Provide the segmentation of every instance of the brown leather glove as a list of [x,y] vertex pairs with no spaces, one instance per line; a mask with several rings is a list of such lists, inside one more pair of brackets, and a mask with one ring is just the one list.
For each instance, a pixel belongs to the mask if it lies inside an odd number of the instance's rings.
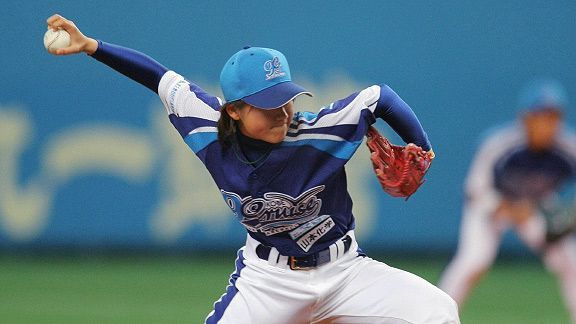
[[384,191],[394,197],[403,197],[407,199],[424,183],[424,177],[428,170],[434,157],[433,151],[425,151],[414,144],[409,144],[405,146],[399,146],[390,143],[388,139],[384,137],[371,125],[367,133],[367,145],[371,153],[371,159],[375,173]]

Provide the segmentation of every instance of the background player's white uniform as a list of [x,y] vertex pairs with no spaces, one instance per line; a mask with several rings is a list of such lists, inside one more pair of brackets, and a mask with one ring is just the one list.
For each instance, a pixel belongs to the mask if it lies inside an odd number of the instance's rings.
[[553,194],[563,186],[574,182],[576,162],[576,136],[564,129],[557,137],[553,148],[547,153],[531,153],[527,148],[525,132],[521,123],[515,123],[493,131],[484,141],[476,154],[465,183],[466,199],[463,209],[459,243],[457,253],[443,274],[439,286],[462,305],[470,291],[483,274],[489,269],[496,257],[503,234],[510,229],[514,229],[522,241],[535,252],[541,256],[548,269],[558,276],[565,301],[574,319],[576,320],[576,241],[574,236],[567,236],[554,243],[546,243],[546,222],[543,216],[532,207],[547,196]]

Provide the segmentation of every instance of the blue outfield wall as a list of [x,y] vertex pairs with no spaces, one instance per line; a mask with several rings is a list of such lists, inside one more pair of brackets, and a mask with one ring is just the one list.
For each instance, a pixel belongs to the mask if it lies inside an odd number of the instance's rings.
[[[204,169],[171,126],[158,98],[147,89],[119,75],[85,55],[54,57],[45,52],[42,42],[46,18],[56,12],[72,19],[89,36],[141,50],[213,93],[220,95],[217,81],[221,66],[232,53],[246,45],[277,48],[288,56],[294,78],[317,94],[314,98],[297,100],[298,109],[316,111],[319,107],[372,84],[387,83],[413,107],[427,131],[437,155],[425,185],[407,202],[384,195],[371,172],[367,150],[363,146],[347,167],[361,244],[367,249],[453,252],[457,241],[462,199],[462,184],[480,134],[488,128],[515,117],[517,92],[524,82],[536,76],[552,76],[564,82],[572,99],[568,117],[573,122],[576,88],[576,2],[569,0],[547,1],[448,1],[364,1],[360,2],[280,1],[107,1],[101,2],[67,1],[33,2],[3,1],[4,22],[0,28],[1,59],[0,98],[0,250],[59,248],[160,248],[198,250],[239,247],[246,234],[226,206]],[[513,235],[505,241],[508,252],[523,249]],[[385,124],[377,125],[397,142]]]

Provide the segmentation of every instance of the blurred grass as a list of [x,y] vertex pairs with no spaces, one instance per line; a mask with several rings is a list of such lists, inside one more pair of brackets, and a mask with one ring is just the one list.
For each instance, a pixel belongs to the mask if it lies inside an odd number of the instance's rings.
[[[480,282],[472,292],[467,302],[460,310],[462,323],[485,324],[570,324],[569,315],[564,306],[556,278],[544,268],[542,264],[533,259],[515,258],[511,259],[499,259],[491,270]],[[449,260],[433,259],[425,259],[418,261],[409,261],[405,259],[389,262],[388,264],[417,274],[431,282],[436,284],[444,267]]]
[[[95,257],[66,257],[0,256],[0,323],[203,323],[205,316],[212,308],[212,304],[223,293],[228,282],[228,276],[233,271],[235,253],[208,257],[192,256],[168,257],[105,256]],[[462,323],[569,323],[554,277],[545,271],[538,262],[498,261],[498,263],[473,293],[468,303],[462,310]],[[445,263],[441,258],[413,258],[394,257],[386,261],[390,265],[416,273],[432,282],[436,282]]]

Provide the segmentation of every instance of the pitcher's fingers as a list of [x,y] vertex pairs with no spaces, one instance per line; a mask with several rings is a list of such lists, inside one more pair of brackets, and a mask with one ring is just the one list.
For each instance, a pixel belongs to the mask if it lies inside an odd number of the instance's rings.
[[58,14],[54,14],[48,18],[47,19],[46,21],[48,25],[52,24],[54,21],[62,17],[62,16]]
[[60,15],[59,14],[55,14],[51,16],[46,20],[46,21],[48,25],[50,28],[54,29],[60,26],[64,18]]
[[53,54],[60,55],[65,55],[74,54],[79,52],[78,46],[69,46],[67,47],[55,50],[53,53]]
[[63,29],[67,31],[69,31],[75,28],[75,26],[72,21],[69,20],[58,14],[56,14],[47,19],[47,23],[49,27],[50,28],[51,28],[55,31],[59,29]]

